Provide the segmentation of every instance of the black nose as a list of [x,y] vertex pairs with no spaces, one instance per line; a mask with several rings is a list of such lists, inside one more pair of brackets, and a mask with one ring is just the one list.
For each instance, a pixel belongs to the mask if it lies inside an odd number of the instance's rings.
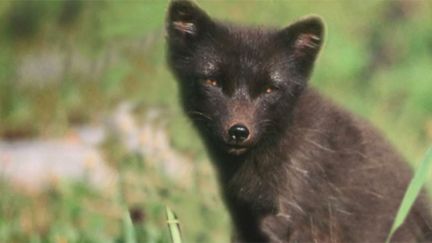
[[238,142],[242,142],[248,138],[249,134],[249,130],[245,126],[240,124],[235,124],[237,125],[232,126],[228,131],[230,137],[232,141]]

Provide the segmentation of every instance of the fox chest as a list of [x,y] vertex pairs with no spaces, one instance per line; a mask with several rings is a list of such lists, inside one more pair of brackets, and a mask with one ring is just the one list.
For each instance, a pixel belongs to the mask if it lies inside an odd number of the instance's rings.
[[280,192],[281,184],[284,180],[282,175],[278,175],[278,173],[262,169],[251,168],[252,166],[241,168],[241,169],[228,180],[221,184],[222,186],[225,198],[228,203],[248,208],[253,211],[262,212],[268,212],[276,210],[278,200]]

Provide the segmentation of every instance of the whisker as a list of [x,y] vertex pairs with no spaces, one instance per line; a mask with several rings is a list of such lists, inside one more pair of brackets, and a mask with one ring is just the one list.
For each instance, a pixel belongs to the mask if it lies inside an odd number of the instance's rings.
[[207,120],[212,121],[213,119],[209,116],[208,115],[198,111],[191,111],[187,112],[187,113],[193,116],[195,116],[199,118],[205,118]]

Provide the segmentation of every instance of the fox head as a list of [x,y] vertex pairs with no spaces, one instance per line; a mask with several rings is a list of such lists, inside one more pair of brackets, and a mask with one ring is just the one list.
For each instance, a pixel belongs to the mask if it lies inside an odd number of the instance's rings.
[[192,120],[206,141],[230,154],[237,156],[245,153],[255,146],[266,140],[274,138],[288,126],[291,113],[299,96],[305,88],[313,67],[314,62],[323,42],[323,23],[319,17],[307,17],[282,29],[251,27],[241,27],[220,23],[212,19],[201,9],[189,1],[173,1],[168,9],[167,24],[168,63],[178,82],[183,107],[186,113]]

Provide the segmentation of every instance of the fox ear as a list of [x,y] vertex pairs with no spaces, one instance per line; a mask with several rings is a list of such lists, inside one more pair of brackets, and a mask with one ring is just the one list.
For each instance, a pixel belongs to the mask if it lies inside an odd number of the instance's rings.
[[291,56],[295,61],[299,61],[304,64],[311,64],[314,62],[323,42],[324,33],[324,26],[323,22],[320,17],[313,16],[305,18],[294,23],[279,32],[280,37],[284,43],[289,45]]
[[186,44],[200,38],[203,34],[211,28],[212,22],[206,13],[193,3],[189,1],[183,0],[175,0],[171,2],[168,10],[167,19],[167,26],[168,38],[170,42],[174,42],[178,44]]

